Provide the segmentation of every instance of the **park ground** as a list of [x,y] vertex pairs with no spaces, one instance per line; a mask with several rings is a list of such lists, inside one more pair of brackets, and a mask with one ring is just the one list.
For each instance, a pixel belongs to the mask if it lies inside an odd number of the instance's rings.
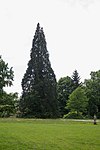
[[100,120],[98,120],[97,125],[93,125],[93,120],[77,120],[57,119],[30,119],[6,118],[1,118],[0,121],[0,150],[100,150]]

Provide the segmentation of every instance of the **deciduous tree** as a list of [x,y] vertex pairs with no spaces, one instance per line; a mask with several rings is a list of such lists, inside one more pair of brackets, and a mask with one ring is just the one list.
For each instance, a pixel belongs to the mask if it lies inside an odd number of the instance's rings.
[[83,113],[87,110],[88,100],[87,96],[86,96],[84,88],[80,87],[79,87],[73,91],[71,95],[70,93],[69,99],[67,104],[67,108],[71,110],[69,111],[76,111],[77,113],[77,114],[81,112],[82,113]]
[[14,73],[11,66],[11,68],[8,67],[8,63],[5,63],[5,62],[0,55],[0,94],[2,92],[4,87],[7,86],[11,86],[12,84],[13,79],[14,77]]
[[89,98],[88,111],[89,115],[93,117],[95,113],[96,116],[97,114],[100,119],[100,70],[97,71],[92,71],[90,75],[91,75],[91,79],[85,80],[86,93],[88,98]]
[[57,84],[58,99],[59,109],[61,117],[65,114],[68,113],[68,109],[64,108],[66,107],[66,104],[68,100],[69,95],[72,93],[73,89],[73,84],[72,79],[68,76],[66,77],[60,78]]
[[15,98],[18,97],[17,93],[13,93],[7,94],[8,93],[4,91],[4,87],[9,86],[11,86],[13,81],[14,75],[14,73],[11,66],[11,68],[8,67],[8,63],[5,63],[5,62],[0,55],[0,117],[7,117],[11,115],[9,114],[13,114],[15,110]]

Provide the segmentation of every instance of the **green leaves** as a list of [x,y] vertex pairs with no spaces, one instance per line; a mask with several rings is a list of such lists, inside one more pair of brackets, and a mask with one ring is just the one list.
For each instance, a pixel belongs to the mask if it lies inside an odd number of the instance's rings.
[[0,90],[4,89],[2,88],[6,86],[11,86],[12,84],[13,79],[14,77],[14,73],[11,66],[11,68],[8,67],[8,63],[6,64],[3,60],[1,56],[0,57]]
[[5,63],[5,62],[0,55],[0,117],[6,117],[10,116],[11,113],[14,113],[15,109],[15,103],[16,103],[15,99],[19,98],[18,97],[17,93],[12,93],[8,94],[2,89],[6,86],[11,86],[13,81],[14,75],[14,73],[11,66],[11,68],[8,67],[8,63]]
[[11,93],[7,94],[7,93],[3,91],[3,92],[0,96],[0,117],[9,117],[10,115],[15,114],[17,106],[18,98],[18,94],[16,93]]
[[85,112],[88,104],[88,98],[86,96],[84,89],[82,87],[78,87],[77,89],[73,91],[71,95],[70,94],[69,99],[67,104],[67,108],[71,110],[71,111],[84,112]]
[[69,76],[61,78],[60,78],[57,84],[58,99],[59,104],[60,114],[62,116],[68,112],[68,110],[66,110],[65,105],[66,107],[66,103],[68,100],[68,98],[72,91],[73,91],[73,87],[72,80]]
[[[87,80],[85,80],[85,84],[84,82],[86,88],[86,92],[87,96],[89,99],[88,109],[89,115],[94,116],[94,114],[99,114],[100,110],[100,70],[99,70],[95,72],[92,71],[90,75],[91,75],[91,79]],[[100,118],[100,114],[98,117]]]
[[66,107],[66,104],[68,100],[69,96],[80,84],[80,78],[76,69],[73,73],[72,78],[68,76],[66,77],[60,78],[57,85],[58,99],[60,112],[61,116],[62,116],[67,113],[68,113],[68,109],[64,108]]

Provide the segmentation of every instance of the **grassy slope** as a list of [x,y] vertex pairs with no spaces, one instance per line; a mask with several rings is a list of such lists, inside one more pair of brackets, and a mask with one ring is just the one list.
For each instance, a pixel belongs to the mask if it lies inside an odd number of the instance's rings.
[[20,119],[0,119],[0,150],[99,150],[100,148],[100,123],[97,124],[99,125],[94,125],[90,122],[79,122],[64,120],[44,120]]

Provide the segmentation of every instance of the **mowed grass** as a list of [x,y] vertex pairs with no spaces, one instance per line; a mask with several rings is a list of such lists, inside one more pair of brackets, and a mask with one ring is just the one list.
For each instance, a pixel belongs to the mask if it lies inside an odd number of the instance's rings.
[[85,121],[85,122],[69,120],[57,119],[52,120],[46,119],[42,120],[36,119],[17,119],[11,118],[9,119],[0,119],[0,150],[100,150],[100,123],[99,121],[97,125],[95,125],[94,126],[92,122]]

